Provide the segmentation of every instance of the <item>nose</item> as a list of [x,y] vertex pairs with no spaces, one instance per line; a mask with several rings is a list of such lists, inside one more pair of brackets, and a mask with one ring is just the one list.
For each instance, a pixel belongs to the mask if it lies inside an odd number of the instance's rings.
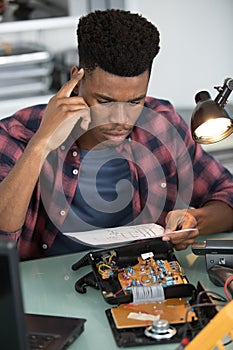
[[109,121],[112,123],[119,123],[123,124],[127,123],[129,119],[127,111],[127,103],[121,102],[114,102],[109,111]]

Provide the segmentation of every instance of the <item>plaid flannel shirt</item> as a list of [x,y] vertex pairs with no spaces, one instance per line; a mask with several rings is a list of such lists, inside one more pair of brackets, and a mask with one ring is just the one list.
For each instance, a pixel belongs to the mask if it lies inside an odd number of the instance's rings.
[[[167,213],[171,210],[183,207],[200,207],[210,200],[221,200],[233,207],[233,186],[232,175],[217,161],[202,149],[200,145],[194,143],[189,128],[182,118],[177,113],[168,101],[147,97],[145,102],[145,106],[130,136],[126,141],[115,149],[128,160],[131,176],[131,181],[133,189],[132,202],[134,220],[131,224],[154,222],[164,226]],[[78,147],[70,135],[63,145],[49,154],[44,164],[39,178],[32,195],[23,227],[17,232],[7,233],[1,232],[1,238],[9,238],[17,241],[19,253],[22,260],[43,257],[53,242],[65,219],[74,196],[78,181],[78,175],[81,165]],[[39,127],[46,105],[37,105],[20,110],[10,117],[0,121],[0,182],[5,178],[21,156],[30,139]]]

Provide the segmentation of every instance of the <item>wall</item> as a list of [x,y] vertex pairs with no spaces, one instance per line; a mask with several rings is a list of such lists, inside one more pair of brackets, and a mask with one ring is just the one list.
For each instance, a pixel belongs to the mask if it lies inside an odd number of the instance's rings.
[[[201,90],[208,90],[214,98],[218,92],[212,87],[221,85],[226,77],[233,77],[233,47],[232,43],[233,29],[233,0],[197,0],[193,1],[181,0],[126,0],[126,8],[134,12],[140,13],[147,18],[157,26],[161,34],[161,49],[159,54],[155,60],[152,77],[149,89],[149,93],[157,96],[167,98],[172,101],[176,107],[191,108],[194,106],[194,97],[196,93]],[[230,101],[233,102],[233,92]]]
[[[148,94],[169,99],[179,109],[191,109],[194,105],[194,95],[199,91],[204,89],[209,90],[213,97],[217,94],[213,87],[217,85],[221,85],[226,77],[233,77],[233,47],[232,43],[233,27],[233,0],[197,0],[193,1],[181,0],[125,0],[125,9],[140,13],[156,24],[161,33],[161,50],[155,60]],[[72,18],[67,26],[43,28],[43,22],[40,30],[22,31],[0,34],[1,40],[26,40],[44,43],[53,52],[58,52],[76,46],[76,27],[79,16],[84,15],[92,3],[92,9],[105,0],[94,0],[90,1],[84,0],[68,0],[71,5]],[[123,0],[108,0],[112,7],[116,7],[117,3],[123,6]],[[233,104],[233,92],[229,100]]]
[[[189,123],[190,113],[194,105],[194,97],[197,92],[204,89],[209,90],[213,97],[217,94],[213,87],[217,85],[221,85],[226,77],[233,77],[233,47],[232,43],[233,27],[233,0],[227,0],[143,0],[68,0],[71,18],[63,26],[59,20],[58,25],[50,24],[41,20],[41,27],[32,25],[29,30],[23,30],[24,23],[15,23],[15,27],[6,25],[9,30],[1,29],[5,25],[0,23],[0,41],[14,40],[18,41],[24,40],[44,43],[53,53],[76,47],[76,25],[80,16],[97,7],[101,8],[106,4],[112,7],[123,6],[125,1],[125,8],[130,11],[140,13],[154,23],[161,32],[161,50],[155,60],[148,94],[169,99]],[[38,103],[46,103],[50,96],[39,96],[0,102],[0,119],[26,106]],[[227,139],[214,145],[210,145],[211,150],[215,147],[232,148],[233,135]],[[229,100],[233,106],[233,92]]]

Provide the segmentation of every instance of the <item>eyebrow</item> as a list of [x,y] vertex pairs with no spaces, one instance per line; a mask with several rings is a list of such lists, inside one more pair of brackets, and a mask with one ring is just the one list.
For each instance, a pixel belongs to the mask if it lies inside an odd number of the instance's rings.
[[[103,94],[95,93],[95,97],[100,98],[107,101],[112,102],[120,102],[116,100],[111,97],[108,96]],[[137,96],[132,99],[131,99],[127,101],[124,102],[127,102],[138,101],[144,98],[145,98],[146,94],[142,94],[142,95]]]

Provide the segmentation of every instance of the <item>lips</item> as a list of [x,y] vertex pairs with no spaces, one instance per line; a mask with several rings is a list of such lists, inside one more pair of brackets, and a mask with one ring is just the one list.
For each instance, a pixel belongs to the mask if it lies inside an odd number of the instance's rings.
[[128,135],[130,131],[129,130],[127,131],[123,130],[125,131],[110,131],[112,132],[108,131],[103,132],[103,133],[106,138],[106,139],[118,141],[124,140]]
[[112,136],[123,136],[128,135],[128,132],[103,132],[106,134]]

